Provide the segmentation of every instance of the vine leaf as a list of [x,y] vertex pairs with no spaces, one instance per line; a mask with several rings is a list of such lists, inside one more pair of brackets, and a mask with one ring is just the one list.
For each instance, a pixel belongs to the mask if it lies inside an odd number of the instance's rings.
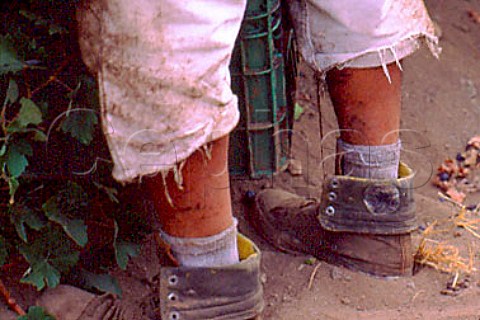
[[13,79],[9,79],[9,84],[6,95],[6,103],[12,103],[16,102],[19,96],[19,89],[17,84]]
[[70,133],[72,137],[76,139],[80,142],[85,145],[89,145],[93,138],[93,134],[96,124],[98,124],[98,120],[97,116],[93,110],[76,110],[74,109],[69,112],[67,116],[63,122],[61,128],[66,133]]
[[34,230],[41,230],[45,225],[44,220],[34,211],[29,208],[23,204],[16,204],[11,206],[9,210],[10,218],[11,222],[14,226],[19,236],[25,243],[28,242],[27,234],[26,233],[25,224]]
[[30,99],[22,97],[20,100],[21,107],[18,116],[16,119],[21,128],[27,127],[30,123],[31,124],[37,125],[42,122],[42,114],[40,108]]
[[118,265],[122,270],[126,269],[128,262],[130,258],[138,256],[140,252],[140,245],[130,242],[118,239],[118,233],[119,229],[116,221],[114,221],[114,247],[116,260]]
[[22,283],[27,283],[36,286],[38,290],[42,290],[46,286],[54,288],[60,283],[61,273],[46,261],[38,261],[38,262],[31,264],[30,268],[28,269],[26,274],[21,280]]
[[44,212],[48,219],[61,225],[64,230],[70,238],[76,242],[79,246],[84,247],[88,241],[87,227],[82,220],[78,219],[71,219],[66,215],[61,212],[57,205],[57,197],[52,197],[43,204],[42,208]]
[[27,313],[28,314],[18,317],[17,320],[54,320],[56,319],[52,316],[46,313],[45,312],[42,307],[34,306],[30,306]]
[[84,285],[86,289],[96,289],[103,292],[107,292],[118,295],[121,299],[122,295],[122,291],[116,278],[108,274],[96,274],[88,271],[84,269],[80,270],[80,276]]
[[34,137],[33,135],[33,140],[39,142],[46,142],[48,138],[47,135],[43,132],[39,130],[35,130]]
[[20,153],[16,148],[12,147],[8,149],[7,166],[9,172],[11,176],[16,178],[20,176],[25,170],[28,164],[28,161],[24,154]]
[[11,176],[16,178],[20,176],[25,170],[28,164],[28,159],[27,161],[26,155],[30,156],[34,153],[31,146],[26,140],[20,139],[9,146],[8,150],[7,159],[7,167],[9,172]]
[[0,36],[0,74],[3,74],[11,72],[17,72],[22,70],[24,65],[22,61],[18,57],[17,53],[8,39],[5,37]]
[[26,283],[34,285],[39,291],[47,285],[52,288],[59,284],[62,272],[67,272],[78,262],[79,256],[79,252],[72,245],[71,241],[66,238],[65,234],[57,228],[51,227],[46,231],[38,235],[31,244],[22,244],[19,251],[30,265],[28,269],[21,280],[22,283]]
[[40,109],[32,100],[22,97],[20,100],[21,107],[17,116],[7,127],[7,132],[9,133],[33,131],[40,131],[37,129],[26,129],[30,124],[37,125],[42,122],[42,113]]

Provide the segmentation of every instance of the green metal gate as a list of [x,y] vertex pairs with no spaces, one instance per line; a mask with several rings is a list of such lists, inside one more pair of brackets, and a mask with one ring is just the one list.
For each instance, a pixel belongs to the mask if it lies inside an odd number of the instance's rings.
[[[240,32],[235,45],[230,66],[233,92],[237,95],[239,100],[240,120],[236,129],[231,133],[230,140],[229,167],[232,175],[257,178],[275,173],[285,168],[288,163],[293,109],[292,100],[287,92],[292,91],[291,87],[295,78],[290,74],[290,81],[286,81],[286,61],[294,62],[295,59],[286,59],[292,56],[292,33],[290,28],[285,31],[283,21],[282,9],[280,0],[249,0]],[[289,66],[290,71],[295,69]]]

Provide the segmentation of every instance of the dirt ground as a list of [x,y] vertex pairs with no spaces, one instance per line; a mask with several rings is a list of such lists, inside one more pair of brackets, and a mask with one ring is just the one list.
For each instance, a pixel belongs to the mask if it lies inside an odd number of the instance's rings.
[[[294,127],[292,156],[302,163],[303,175],[293,176],[287,171],[269,179],[251,181],[232,179],[232,188],[235,214],[240,221],[240,231],[253,239],[263,251],[263,271],[266,305],[264,316],[265,320],[327,319],[480,319],[480,277],[475,273],[460,276],[459,285],[462,289],[454,292],[445,291],[453,276],[428,268],[421,269],[415,276],[401,279],[378,279],[317,261],[310,265],[304,262],[310,257],[289,255],[277,252],[257,234],[245,219],[247,208],[242,205],[244,192],[273,186],[283,188],[305,196],[319,197],[324,174],[332,169],[331,161],[321,162],[334,151],[335,136],[326,134],[335,129],[335,118],[327,94],[321,93],[321,108],[319,113],[313,76],[306,66],[301,66],[297,96],[305,111]],[[440,60],[435,60],[425,48],[403,62],[405,70],[403,95],[402,134],[403,147],[408,151],[403,153],[404,160],[416,170],[417,203],[420,225],[424,227],[434,221],[450,217],[459,209],[438,200],[437,190],[429,181],[441,161],[463,150],[468,139],[479,134],[480,108],[480,22],[469,16],[469,9],[480,13],[480,0],[428,0],[427,4],[432,16],[442,29],[441,45],[443,49]],[[153,243],[150,239],[143,248],[143,255],[131,262],[127,271],[115,271],[125,292],[125,299],[135,304],[149,289],[149,284],[158,272]],[[479,258],[480,241],[464,230],[459,229],[439,235],[438,239],[457,245],[465,256],[470,243],[476,244],[475,258]],[[37,295],[24,287],[13,290],[14,297],[24,305],[32,304]],[[467,203],[480,203],[480,195],[468,195]],[[322,155],[320,131],[320,113],[324,135]],[[414,235],[417,246],[420,239],[420,231]],[[7,286],[13,286],[13,281],[6,280]]]
[[[267,181],[253,183],[233,182],[234,194],[241,223],[240,229],[259,243],[263,253],[263,265],[266,276],[265,288],[267,305],[265,312],[265,319],[436,319],[480,319],[480,285],[478,276],[474,273],[464,279],[467,287],[454,296],[443,293],[452,277],[426,267],[411,278],[387,280],[374,278],[320,262],[310,265],[304,264],[306,256],[295,257],[277,252],[262,240],[242,218],[241,207],[237,205],[245,189],[254,189],[271,186],[280,187],[307,196],[319,196],[324,171],[331,172],[333,164],[331,160],[322,165],[321,160],[334,153],[335,135],[326,134],[335,129],[335,119],[331,105],[326,94],[321,94],[321,114],[324,140],[320,136],[316,92],[311,72],[301,68],[298,97],[300,103],[306,110],[294,127],[293,157],[302,162],[303,176],[293,177],[287,172]],[[403,159],[416,170],[417,205],[421,226],[451,216],[459,210],[438,200],[438,189],[431,184],[430,179],[438,166],[448,157],[455,158],[457,153],[463,151],[468,138],[479,134],[480,108],[480,24],[469,16],[469,10],[480,11],[480,2],[463,0],[455,1],[434,0],[426,2],[432,16],[442,29],[441,45],[443,49],[440,60],[434,59],[426,48],[404,61],[404,80],[402,125]],[[440,235],[439,239],[455,244],[464,252],[471,241],[478,246],[479,240],[464,231]],[[474,204],[479,202],[478,194],[470,194],[465,203]],[[320,263],[310,290],[308,285],[316,264]],[[414,236],[417,246],[421,236],[419,232]],[[320,149],[320,140],[324,147],[323,156]]]

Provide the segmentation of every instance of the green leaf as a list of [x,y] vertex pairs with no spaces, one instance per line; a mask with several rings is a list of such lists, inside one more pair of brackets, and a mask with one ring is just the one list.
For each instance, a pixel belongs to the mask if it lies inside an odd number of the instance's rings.
[[79,256],[79,252],[73,245],[67,236],[57,227],[49,226],[44,232],[40,233],[33,239],[32,243],[26,244],[22,244],[19,249],[20,253],[24,256],[25,260],[30,264],[30,268],[25,273],[21,281],[22,282],[31,284],[35,286],[40,290],[47,285],[54,288],[59,282],[61,273],[68,272],[74,265],[78,263]]
[[58,206],[57,197],[51,197],[42,207],[43,210],[48,219],[61,225],[64,230],[70,238],[76,242],[79,246],[84,247],[88,241],[87,227],[82,220],[78,219],[70,219],[66,214],[62,213]]
[[122,291],[116,278],[115,278],[108,274],[96,274],[83,269],[82,269],[80,273],[80,277],[81,277],[86,288],[87,289],[96,289],[102,292],[106,292],[118,295],[121,299]]
[[55,320],[55,317],[52,316],[48,314],[44,311],[42,307],[34,306],[30,306],[27,313],[28,314],[18,317],[17,320]]
[[128,262],[129,258],[135,257],[139,255],[140,249],[140,245],[128,242],[120,241],[116,241],[115,246],[115,254],[117,263],[121,269],[125,270],[127,267]]
[[56,222],[63,226],[67,224],[68,222],[68,218],[63,216],[60,212],[60,211],[57,205],[57,198],[54,196],[50,198],[42,205],[42,210],[46,215],[49,220]]
[[5,37],[0,36],[0,75],[11,72],[17,72],[23,70],[23,63],[18,57],[17,53],[8,39]]
[[19,95],[19,91],[17,83],[12,79],[9,80],[9,85],[7,90],[6,99],[7,103],[13,103],[18,100]]
[[16,178],[20,176],[25,170],[28,164],[28,161],[25,155],[31,156],[33,154],[33,150],[30,144],[25,140],[21,139],[16,141],[9,146],[8,151],[6,164],[10,175]]
[[16,121],[21,128],[27,127],[30,123],[31,124],[37,125],[42,122],[42,114],[40,109],[32,100],[22,97],[20,101],[21,107],[18,115]]
[[63,122],[61,128],[66,133],[70,133],[72,137],[76,139],[85,145],[89,145],[93,138],[93,134],[96,124],[98,124],[98,120],[97,116],[93,110],[84,110],[72,109],[68,114],[66,118]]
[[35,133],[33,137],[33,140],[39,142],[43,142],[47,141],[47,135],[41,131],[39,130],[35,130]]
[[127,268],[127,265],[130,258],[138,256],[140,252],[140,245],[122,240],[118,240],[118,233],[119,229],[116,221],[114,221],[114,225],[115,229],[114,234],[114,247],[116,260],[119,267],[124,270]]
[[70,220],[67,225],[63,226],[65,231],[79,246],[83,247],[87,244],[88,240],[87,227],[84,223],[83,220],[77,219],[75,220]]
[[35,230],[41,230],[45,225],[45,223],[38,213],[32,210],[25,205],[26,204],[18,203],[13,205],[9,209],[10,221],[14,226],[19,236],[24,242],[28,242],[25,226],[26,225]]
[[69,271],[70,270],[72,266],[76,265],[79,260],[80,255],[80,251],[74,251],[70,252],[64,252],[60,255],[55,258],[48,259],[51,261],[51,262],[55,267],[57,269],[61,272],[65,273]]
[[1,148],[0,149],[0,157],[4,156],[6,152],[7,149],[6,144],[3,144]]
[[24,139],[18,139],[18,140],[11,144],[9,148],[13,148],[20,153],[24,154],[25,155],[31,156],[33,155],[33,151],[32,147],[29,142]]
[[25,170],[28,164],[28,161],[24,154],[22,153],[16,148],[12,146],[12,147],[8,148],[7,161],[7,165],[8,171],[11,176],[15,178],[19,177]]
[[56,287],[60,282],[61,275],[59,271],[52,266],[45,260],[32,264],[24,275],[24,276],[20,281],[21,283],[25,283],[33,285],[39,290],[41,290],[47,285],[52,288]]
[[300,105],[301,104],[295,103],[294,110],[294,118],[295,120],[299,120],[301,116],[304,112],[304,108]]
[[6,242],[4,237],[0,236],[0,267],[4,265],[8,256],[8,250],[7,252]]

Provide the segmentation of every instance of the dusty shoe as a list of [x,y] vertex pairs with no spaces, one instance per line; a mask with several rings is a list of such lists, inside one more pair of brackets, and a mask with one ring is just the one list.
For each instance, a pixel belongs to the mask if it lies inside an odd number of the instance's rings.
[[109,294],[98,296],[78,288],[66,285],[61,285],[53,289],[49,289],[37,300],[37,305],[41,306],[50,314],[59,320],[149,320],[140,306],[133,305],[117,298],[113,295]]
[[160,278],[160,307],[162,319],[169,320],[228,320],[255,319],[263,309],[263,291],[260,279],[260,252],[253,242],[239,234],[237,240],[240,258],[240,262],[234,265],[205,268],[180,267],[162,268]]
[[162,320],[228,320],[255,319],[263,309],[263,292],[260,280],[260,251],[252,242],[239,234],[238,239],[239,256],[241,261],[236,265],[205,268],[173,267],[162,267],[159,279],[160,309],[160,315],[154,316],[149,315],[141,305],[118,299],[111,295],[98,296],[77,288],[63,285],[47,291],[39,300],[37,304],[44,307],[48,312],[60,320],[145,320],[149,319]]
[[326,181],[321,201],[306,199],[284,191],[273,189],[265,189],[257,195],[252,220],[258,231],[272,244],[280,250],[291,253],[303,253],[312,255],[334,264],[342,265],[351,269],[378,276],[398,276],[411,275],[413,266],[413,256],[410,233],[415,229],[415,220],[412,185],[413,181],[412,171],[403,163],[400,167],[400,178],[389,180],[373,180],[342,176],[334,176]]

